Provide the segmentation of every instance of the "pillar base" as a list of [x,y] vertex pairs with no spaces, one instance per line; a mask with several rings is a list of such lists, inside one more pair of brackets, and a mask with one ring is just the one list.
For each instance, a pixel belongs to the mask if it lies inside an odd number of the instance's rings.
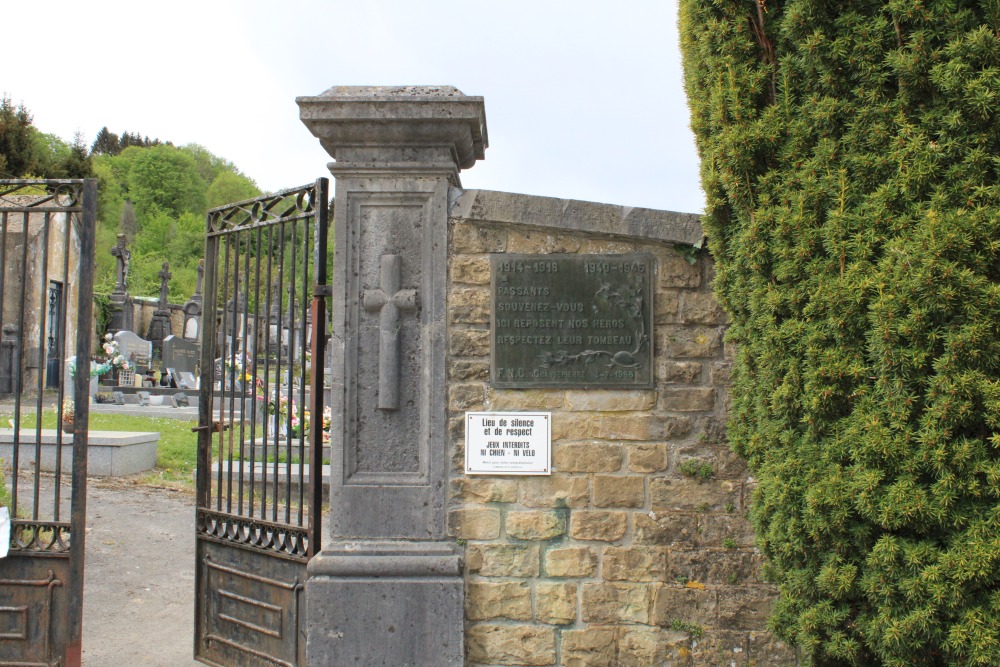
[[464,589],[461,554],[449,543],[383,542],[360,541],[332,545],[310,561],[306,586],[307,614],[307,658],[310,665],[356,665],[406,667],[432,667],[464,664]]

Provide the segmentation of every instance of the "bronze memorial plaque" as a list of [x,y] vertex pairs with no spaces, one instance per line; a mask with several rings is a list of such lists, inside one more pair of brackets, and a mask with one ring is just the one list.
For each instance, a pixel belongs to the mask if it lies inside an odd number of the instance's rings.
[[652,294],[654,259],[646,254],[607,255],[541,255],[508,254],[491,256],[492,313],[492,383],[499,388],[562,387],[628,387],[645,388],[653,386],[652,351]]

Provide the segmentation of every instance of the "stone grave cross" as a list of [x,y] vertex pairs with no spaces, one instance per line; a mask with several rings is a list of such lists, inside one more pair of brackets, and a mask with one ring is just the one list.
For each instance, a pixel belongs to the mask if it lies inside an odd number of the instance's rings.
[[117,258],[117,269],[116,284],[114,291],[118,293],[124,293],[126,289],[127,277],[129,264],[130,254],[126,244],[126,238],[124,234],[117,234],[117,244],[111,248],[111,254]]
[[365,290],[363,294],[363,308],[370,313],[380,312],[379,385],[378,408],[385,410],[396,410],[399,405],[399,336],[398,323],[400,310],[415,310],[417,306],[417,292],[412,289],[400,290],[401,276],[401,257],[397,255],[382,255],[380,269],[380,289]]
[[168,282],[172,275],[169,270],[168,262],[164,261],[162,265],[162,268],[158,275],[161,279],[159,302],[159,310],[168,310],[168,299],[167,295],[168,291]]

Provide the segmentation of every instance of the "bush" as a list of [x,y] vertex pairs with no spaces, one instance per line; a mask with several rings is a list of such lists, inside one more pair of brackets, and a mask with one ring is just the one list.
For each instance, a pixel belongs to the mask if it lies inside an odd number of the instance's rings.
[[738,346],[729,432],[734,449],[747,458],[760,483],[751,508],[754,525],[780,593],[771,627],[800,646],[810,665],[1000,665],[1000,203],[1000,120],[996,98],[1000,91],[1000,9],[966,3],[826,3],[797,0],[782,3],[682,0],[681,25],[686,81],[707,200],[704,222],[717,268],[716,291],[733,320],[729,336]]

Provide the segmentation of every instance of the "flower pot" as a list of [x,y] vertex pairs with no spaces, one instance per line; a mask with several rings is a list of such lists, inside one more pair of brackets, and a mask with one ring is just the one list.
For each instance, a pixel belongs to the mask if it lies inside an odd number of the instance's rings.
[[65,433],[74,433],[74,421],[65,421],[65,420],[61,422],[62,431]]

